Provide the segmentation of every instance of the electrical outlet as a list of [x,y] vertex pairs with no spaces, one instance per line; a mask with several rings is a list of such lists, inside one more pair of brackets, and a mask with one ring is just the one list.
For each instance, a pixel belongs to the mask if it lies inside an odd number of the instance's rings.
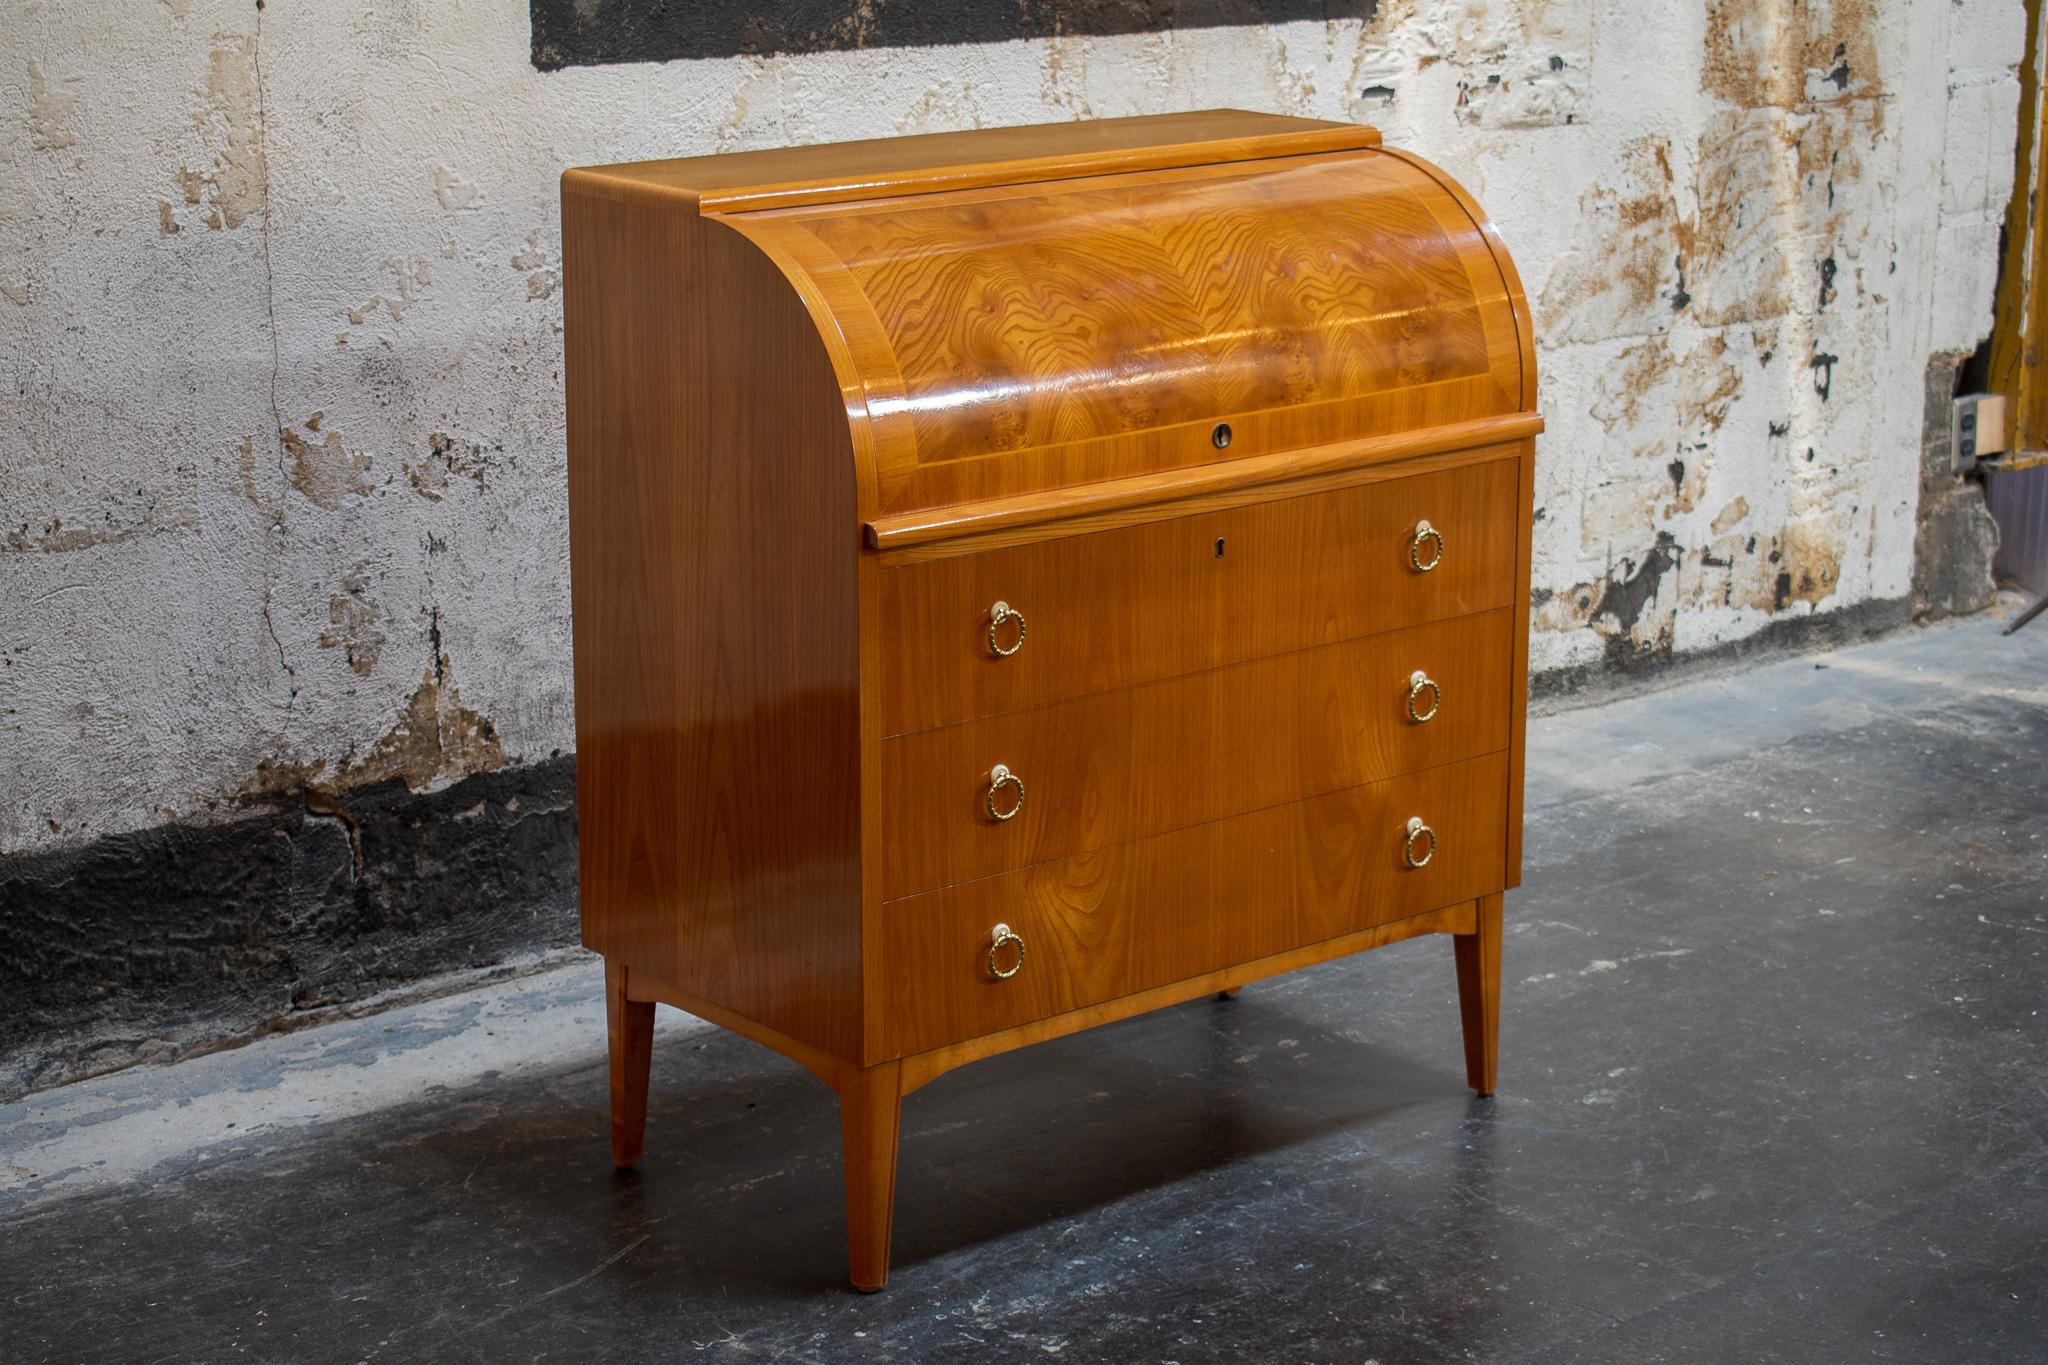
[[2005,445],[2005,396],[1982,393],[1956,396],[1953,400],[1951,418],[1952,468],[1957,472],[1965,472],[1976,467],[1980,459],[2003,452]]

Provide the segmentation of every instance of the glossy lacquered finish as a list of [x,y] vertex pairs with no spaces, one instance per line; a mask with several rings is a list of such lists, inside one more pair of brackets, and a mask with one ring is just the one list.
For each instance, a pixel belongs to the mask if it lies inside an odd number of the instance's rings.
[[[885,900],[954,883],[1506,749],[1509,719],[1500,699],[1512,634],[1510,612],[1499,610],[1312,649],[1300,650],[889,739],[884,744],[881,795],[890,822],[881,871]],[[1013,780],[996,793],[998,819],[989,812],[989,772],[999,764]],[[1418,671],[1429,684],[1410,705]],[[1011,799],[1015,782],[1028,794],[1020,806]]]
[[[1513,592],[1519,458],[1493,458],[1480,463],[1303,497],[1264,502],[1104,532],[884,568],[874,576],[887,646],[881,653],[881,724],[892,735],[1509,605]],[[1000,600],[1024,616],[1031,634],[1013,657],[999,658],[986,649],[987,613]],[[1441,564],[1427,574],[1415,571],[1408,556],[1415,526],[1426,519],[1455,541]]]
[[791,1056],[841,1094],[852,1279],[866,1289],[886,1279],[901,1097],[952,1065],[1417,933],[1453,935],[1473,1085],[1494,1084],[1501,894],[1519,879],[1520,774],[1535,375],[1526,303],[1505,251],[1470,197],[1438,171],[1350,125],[1215,112],[598,168],[564,175],[565,306],[584,941],[608,961],[615,1161],[639,1157],[654,1001],[689,1010]]
[[[1484,895],[1500,887],[1505,814],[1506,755],[1496,754],[1270,807],[1214,823],[1100,849],[886,904],[875,966],[892,978],[916,985],[883,1000],[880,1037],[884,1052],[909,1055]],[[984,967],[992,925],[1010,925],[1028,952],[1025,968],[1010,980],[994,981]],[[1416,817],[1441,840],[1425,867],[1410,866],[1404,857],[1407,824]]]

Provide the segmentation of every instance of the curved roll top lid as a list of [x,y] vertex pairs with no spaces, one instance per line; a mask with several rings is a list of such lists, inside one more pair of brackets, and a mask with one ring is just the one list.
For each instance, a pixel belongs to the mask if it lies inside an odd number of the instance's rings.
[[723,219],[768,251],[804,294],[839,365],[859,445],[872,454],[878,512],[901,512],[1465,423],[1526,409],[1519,287],[1462,193],[1414,158],[1371,148],[727,214]]

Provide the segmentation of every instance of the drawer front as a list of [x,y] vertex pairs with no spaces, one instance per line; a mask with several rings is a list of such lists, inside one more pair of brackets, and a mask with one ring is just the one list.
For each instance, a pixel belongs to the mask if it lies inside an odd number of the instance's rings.
[[[882,908],[869,962],[869,1008],[880,1010],[880,1044],[886,1057],[914,1054],[1499,891],[1504,885],[1507,755],[1496,754],[1122,845],[894,902]],[[999,980],[989,970],[994,927],[1000,922],[1022,939],[1021,966],[1013,944],[1004,943],[993,965],[1016,974]],[[1407,829],[1411,817],[1422,819],[1437,841],[1422,867],[1408,867],[1403,847],[1428,854],[1428,839]]]
[[[919,730],[1235,662],[1510,605],[1515,581],[1517,458],[1508,457],[1356,487],[968,555],[885,567],[878,575],[882,622],[881,707],[885,735]],[[1425,520],[1441,535],[1414,543]],[[1016,613],[993,620],[998,601]]]
[[[1497,751],[1508,745],[1512,613],[1495,611],[1218,668],[1050,705],[887,739],[882,744],[883,897],[898,897]],[[1014,777],[992,783],[997,764]]]

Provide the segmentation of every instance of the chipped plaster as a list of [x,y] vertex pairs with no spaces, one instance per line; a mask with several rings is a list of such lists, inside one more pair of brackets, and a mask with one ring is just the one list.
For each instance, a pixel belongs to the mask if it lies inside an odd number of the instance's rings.
[[1585,0],[1384,0],[1370,20],[534,71],[522,6],[503,0],[428,0],[392,7],[0,0],[12,68],[0,68],[0,339],[16,393],[0,410],[0,853],[61,846],[169,820],[230,816],[250,797],[395,779],[425,787],[572,749],[556,196],[563,165],[930,130],[1231,105],[1368,121],[1466,180],[1514,248],[1535,309],[1543,376],[1532,664],[1540,673],[1715,648],[1796,616],[1903,598],[1911,585],[1924,374],[1930,354],[1968,351],[1987,328],[1999,216],[2009,189],[2021,9],[1984,0],[1725,0],[1651,8]]

